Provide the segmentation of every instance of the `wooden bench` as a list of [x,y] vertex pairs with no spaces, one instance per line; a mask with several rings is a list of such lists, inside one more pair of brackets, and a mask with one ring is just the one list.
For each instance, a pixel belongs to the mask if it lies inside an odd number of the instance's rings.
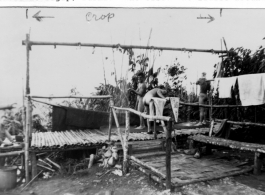
[[195,135],[190,137],[193,141],[206,143],[207,144],[220,146],[227,147],[234,149],[242,150],[246,151],[250,151],[255,153],[254,162],[254,174],[257,175],[261,174],[262,160],[264,157],[265,149],[265,145],[261,144],[258,144],[243,142],[236,141],[222,138],[206,136],[204,135]]

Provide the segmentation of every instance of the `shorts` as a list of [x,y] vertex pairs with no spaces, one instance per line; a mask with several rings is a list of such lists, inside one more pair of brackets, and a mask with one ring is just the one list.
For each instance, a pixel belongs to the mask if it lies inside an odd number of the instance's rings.
[[[206,94],[202,93],[200,93],[199,98],[199,104],[206,104],[207,103],[207,99],[208,99]],[[200,107],[200,110],[203,111],[204,111],[204,107]]]
[[206,94],[202,93],[200,93],[199,98],[199,104],[206,104],[207,103],[207,99],[208,99]]
[[138,96],[137,99],[136,106],[136,110],[140,112],[144,112],[144,106],[143,101],[143,97]]

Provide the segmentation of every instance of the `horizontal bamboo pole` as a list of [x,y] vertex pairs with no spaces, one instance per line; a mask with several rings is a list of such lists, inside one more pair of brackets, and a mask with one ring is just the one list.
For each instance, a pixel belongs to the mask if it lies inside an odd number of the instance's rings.
[[125,108],[115,107],[113,106],[111,107],[117,110],[120,110],[132,112],[140,116],[141,116],[146,119],[146,118],[149,119],[159,120],[170,121],[171,119],[171,117],[163,116],[153,116],[147,115],[145,114],[130,108]]
[[[258,126],[265,127],[265,124],[259,123],[245,122],[230,121],[227,121],[227,123],[241,125],[245,125]],[[220,122],[224,121],[220,119],[215,119],[215,121]]]
[[180,102],[180,105],[191,106],[196,106],[203,107],[212,108],[210,107],[217,108],[230,108],[239,107],[243,107],[245,106],[237,105],[211,105],[213,106],[209,105],[202,104],[196,103],[184,103]]
[[108,99],[112,97],[111,95],[93,96],[81,97],[83,96],[36,96],[32,95],[31,98],[44,98],[49,99],[53,99],[57,98],[55,99],[62,98],[76,98],[91,99]]
[[2,153],[0,153],[0,157],[4,157],[11,156],[19,155],[24,153],[24,150],[20,150],[22,151],[17,151]]
[[13,105],[14,105],[13,103],[12,105],[0,106],[0,110],[11,109],[15,108],[14,107]]
[[[180,51],[189,52],[199,52],[218,53],[227,53],[227,51],[222,50],[204,49],[183,48],[166,47],[150,46],[133,45],[107,44],[88,43],[83,43],[77,42],[73,43],[61,42],[44,42],[32,41],[28,41],[28,43],[30,46],[37,45],[42,45],[61,46],[70,46],[89,47],[117,48],[130,49],[132,48],[137,49],[162,50]],[[27,41],[23,40],[21,45],[25,45]]]

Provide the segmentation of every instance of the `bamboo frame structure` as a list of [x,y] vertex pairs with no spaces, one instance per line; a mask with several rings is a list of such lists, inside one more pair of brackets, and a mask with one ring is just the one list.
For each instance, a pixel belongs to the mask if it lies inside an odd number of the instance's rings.
[[[29,60],[30,52],[32,44],[29,34],[26,34],[26,39],[27,40],[23,41],[23,45],[26,45],[26,59],[27,57],[26,66],[26,94],[25,96],[27,97],[26,112],[25,123],[24,127],[25,131],[25,137],[24,144],[25,142],[24,150],[17,152],[5,153],[3,154],[4,156],[13,155],[24,153],[25,170],[26,184],[29,183],[29,140],[31,136],[32,132],[32,108],[31,104],[32,98],[37,98],[35,99],[42,98],[46,99],[57,98],[74,98],[95,99],[110,99],[110,106],[114,106],[113,102],[112,97],[111,95],[99,96],[90,96],[86,97],[78,96],[40,96],[30,95],[30,65]],[[32,176],[34,177],[36,174],[36,166],[39,166],[36,161],[35,151],[32,151],[31,159],[32,163]],[[110,140],[111,132],[111,110],[110,108],[109,134],[109,138]],[[8,106],[4,107],[0,107],[0,108],[5,109],[14,108],[11,106]]]
[[[82,43],[78,42],[77,43],[55,42],[42,42],[30,41],[29,34],[26,34],[26,40],[22,40],[22,45],[26,45],[27,62],[26,87],[26,96],[28,97],[27,106],[27,112],[26,117],[27,119],[25,137],[25,161],[26,183],[30,182],[29,181],[29,169],[28,165],[29,157],[29,134],[31,131],[32,121],[30,120],[31,114],[30,106],[31,104],[31,98],[49,98],[47,99],[54,98],[91,98],[95,99],[95,97],[84,97],[60,96],[54,97],[30,96],[30,87],[29,83],[30,79],[29,68],[29,52],[33,45],[45,45],[58,46],[56,45],[65,46],[94,47],[117,48],[121,48],[125,50],[132,49],[132,48],[136,49],[159,50],[179,51],[188,52],[206,52],[214,54],[219,54],[228,53],[227,51],[219,50],[207,49],[209,50],[203,49],[179,48],[167,47],[146,46],[134,45],[124,45],[116,44],[118,45],[108,44]],[[110,107],[109,134],[109,141],[111,136],[111,117],[112,119],[111,113],[113,113],[114,119],[118,130],[120,135],[122,145],[124,150],[126,150],[126,144],[129,133],[129,113],[132,112],[136,114],[145,118],[166,121],[168,121],[167,138],[167,147],[166,145],[167,151],[167,157],[166,161],[167,167],[167,177],[166,188],[171,189],[170,163],[171,153],[170,154],[171,146],[171,139],[172,121],[170,117],[159,116],[149,116],[132,109],[128,108],[119,108],[115,107],[112,100],[110,96],[106,97],[101,96],[97,99],[110,98]],[[122,110],[126,111],[126,135],[123,139],[116,114],[115,109]],[[127,156],[125,156],[125,160],[127,160]]]

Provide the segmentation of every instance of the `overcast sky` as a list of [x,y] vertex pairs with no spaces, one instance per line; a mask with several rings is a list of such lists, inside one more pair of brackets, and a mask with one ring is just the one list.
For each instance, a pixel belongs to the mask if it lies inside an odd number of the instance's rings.
[[[30,32],[30,39],[34,41],[61,42],[76,42],[89,43],[147,45],[151,29],[150,45],[157,46],[221,50],[221,37],[225,38],[228,48],[244,47],[253,50],[259,49],[260,44],[264,46],[265,28],[264,24],[265,14],[265,9],[223,9],[220,16],[220,9],[154,9],[148,8],[144,9],[118,8],[28,8],[28,20],[26,16],[26,8],[0,8],[0,24],[1,28],[0,35],[0,105],[16,102],[21,105],[22,101],[22,90],[25,86],[26,64],[26,49],[21,42],[26,39],[26,34]],[[104,63],[108,83],[114,84],[114,78],[110,73],[114,71],[113,60],[118,72],[118,77],[125,76],[129,57],[120,53],[110,48],[94,48],[57,46],[55,50],[54,46],[33,46],[30,55],[30,82],[31,94],[38,95],[68,95],[71,88],[75,87],[85,96],[95,92],[94,87],[104,82],[103,67]],[[212,78],[214,64],[220,62],[220,58],[216,55],[209,53],[192,53],[175,51],[151,52],[149,54],[151,64],[155,57],[155,69],[169,65],[177,58],[179,63],[187,68],[186,74],[190,82],[196,81],[197,77],[203,71],[207,72],[207,78]],[[114,18],[96,21],[93,19],[87,22],[86,15],[90,12],[98,17],[109,13],[114,14]],[[39,11],[41,16],[52,16],[55,18],[45,18],[40,22],[31,17]],[[208,24],[208,19],[196,19],[200,16],[207,18],[209,14],[216,19]],[[164,78],[161,74],[158,80],[162,83]],[[136,54],[143,52],[138,50]]]

